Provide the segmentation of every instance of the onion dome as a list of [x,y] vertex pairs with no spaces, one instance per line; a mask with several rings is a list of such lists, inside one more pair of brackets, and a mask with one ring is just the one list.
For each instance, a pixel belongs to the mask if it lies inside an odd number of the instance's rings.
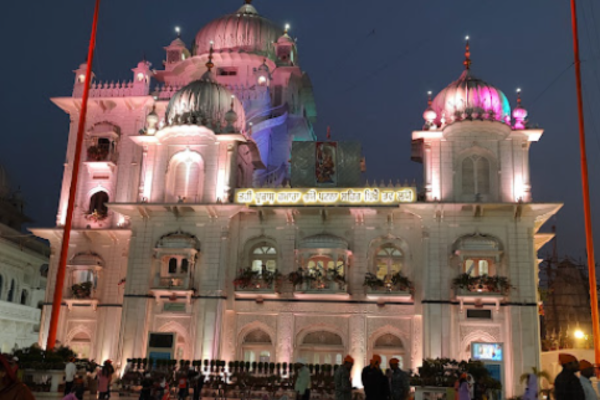
[[470,67],[471,63],[470,57],[469,42],[467,42],[464,65],[465,69],[459,78],[444,89],[436,96],[432,103],[432,108],[436,113],[435,125],[441,126],[446,122],[453,122],[457,120],[468,119],[482,119],[509,123],[511,115],[511,109],[509,101],[503,92],[494,86],[472,75]]
[[195,43],[196,47],[195,54],[200,55],[210,52],[209,42],[214,41],[214,50],[218,52],[231,51],[252,53],[268,57],[275,61],[275,53],[274,44],[283,33],[282,29],[275,23],[259,15],[255,7],[251,4],[251,0],[246,0],[246,4],[241,7],[236,13],[223,16],[211,22],[197,33]]
[[[243,106],[230,90],[220,84],[215,80],[211,70],[213,66],[211,55],[207,64],[208,71],[200,79],[190,83],[173,95],[166,110],[166,126],[189,125],[198,125],[207,127],[217,133],[225,133],[225,128],[228,128],[226,133],[241,132],[245,124],[245,116]],[[230,113],[231,125],[226,119],[227,111],[233,111],[236,115],[236,120],[232,121]]]
[[521,91],[519,88],[517,91],[517,107],[514,108],[512,114],[514,121],[514,129],[525,129],[526,121],[528,115],[528,111],[522,107],[521,102]]
[[235,132],[235,130],[234,126],[236,123],[238,119],[238,115],[237,114],[234,110],[234,102],[235,98],[233,97],[232,96],[231,106],[230,110],[225,114],[225,118],[224,118],[226,122],[225,132],[227,133],[231,133]]
[[428,92],[428,106],[426,110],[424,111],[423,116],[425,123],[424,129],[429,130],[434,124],[437,117],[437,113],[433,110],[432,105],[432,101],[431,97],[432,91]]

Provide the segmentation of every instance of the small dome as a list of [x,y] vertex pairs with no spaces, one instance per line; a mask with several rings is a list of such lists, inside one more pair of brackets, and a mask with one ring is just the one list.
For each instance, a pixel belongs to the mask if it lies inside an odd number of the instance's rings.
[[323,233],[319,234],[305,238],[301,242],[300,248],[307,249],[332,248],[330,249],[348,249],[349,246],[347,241],[342,238],[332,235]]
[[484,81],[473,76],[468,68],[462,74],[459,79],[449,85],[436,96],[432,104],[432,108],[436,113],[435,125],[439,126],[443,125],[442,119],[448,122],[453,122],[456,118],[462,119],[463,115],[477,117],[481,119],[485,119],[506,122],[510,120],[511,112],[510,104],[505,94],[494,86]]
[[187,125],[198,125],[205,126],[217,133],[221,133],[226,122],[225,117],[227,112],[233,108],[237,116],[237,121],[233,126],[235,132],[241,132],[245,124],[245,116],[243,107],[240,101],[235,97],[231,91],[218,83],[213,77],[211,72],[209,71],[199,80],[194,81],[182,88],[174,95],[170,101],[166,111],[166,126]]
[[196,49],[194,54],[199,55],[210,53],[210,42],[213,41],[214,51],[219,52],[229,51],[244,52],[265,56],[275,60],[274,44],[283,33],[283,29],[273,22],[259,15],[255,7],[250,4],[245,4],[236,13],[221,17],[211,22],[198,32],[195,41]]
[[294,44],[294,40],[287,34],[289,33],[284,33],[282,36],[281,35],[277,41],[278,44],[283,44],[290,43]]

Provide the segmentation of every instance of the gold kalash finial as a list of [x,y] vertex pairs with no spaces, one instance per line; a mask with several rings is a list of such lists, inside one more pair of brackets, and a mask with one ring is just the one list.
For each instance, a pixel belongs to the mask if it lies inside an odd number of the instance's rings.
[[472,62],[470,56],[471,56],[470,47],[470,37],[468,36],[466,36],[465,41],[466,39],[465,54],[465,61],[463,62],[463,66],[464,64],[466,70],[470,70],[470,69]]

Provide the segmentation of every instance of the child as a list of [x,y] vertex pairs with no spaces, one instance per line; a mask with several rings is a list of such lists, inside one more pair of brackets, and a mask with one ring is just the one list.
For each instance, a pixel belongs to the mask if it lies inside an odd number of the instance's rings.
[[81,375],[77,375],[74,380],[74,384],[73,388],[75,395],[76,396],[78,400],[83,400],[85,390],[85,386],[84,381]]

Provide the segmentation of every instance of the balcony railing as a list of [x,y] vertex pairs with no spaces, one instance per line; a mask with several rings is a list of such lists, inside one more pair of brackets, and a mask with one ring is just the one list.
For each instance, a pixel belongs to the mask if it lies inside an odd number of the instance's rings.
[[241,293],[274,293],[278,291],[281,279],[281,275],[277,270],[273,271],[254,271],[249,268],[241,269],[233,282],[234,287],[236,292]]
[[336,281],[324,279],[322,280],[309,280],[295,286],[294,290],[295,292],[311,294],[343,294],[347,293],[347,286],[345,282]]
[[157,275],[154,280],[152,289],[171,290],[191,290],[190,279],[188,275],[181,275],[163,276]]
[[367,288],[367,292],[369,295],[380,296],[410,296],[414,295],[415,290],[413,282],[401,273],[391,274],[386,275],[383,279],[379,279],[374,273],[366,273],[363,286]]
[[460,275],[453,280],[452,284],[457,295],[462,296],[483,296],[490,297],[505,296],[509,294],[510,290],[514,288],[511,284],[508,278],[499,276],[488,276],[490,275],[472,276],[466,273]]
[[308,269],[304,269],[300,268],[287,276],[289,282],[293,284],[295,292],[299,293],[314,294],[347,294],[347,286],[345,276],[337,269],[324,269],[320,268]]

